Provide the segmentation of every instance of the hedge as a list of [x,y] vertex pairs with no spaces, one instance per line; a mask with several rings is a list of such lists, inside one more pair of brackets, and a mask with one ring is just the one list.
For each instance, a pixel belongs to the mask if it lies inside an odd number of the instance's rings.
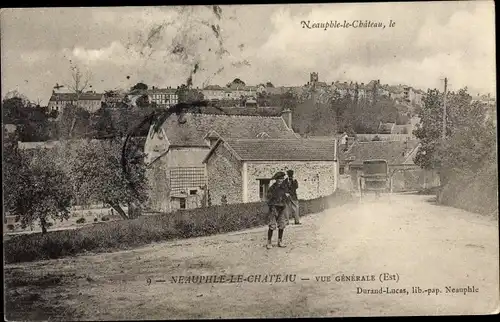
[[454,177],[437,193],[441,195],[441,203],[446,205],[485,215],[494,215],[498,216],[498,170],[496,161],[484,166],[475,173]]
[[[101,222],[80,229],[48,232],[44,235],[40,234],[18,235],[4,242],[5,258],[6,263],[11,263],[60,258],[90,251],[95,252],[106,252],[144,245],[153,242],[210,235],[240,230],[265,225],[267,221],[267,205],[261,202],[251,203],[233,204],[178,211],[173,213],[150,216],[144,216],[136,219],[110,222]],[[341,205],[353,199],[348,192],[338,191],[331,196],[310,200],[300,200],[300,215],[303,216],[308,214],[320,212],[334,205]]]

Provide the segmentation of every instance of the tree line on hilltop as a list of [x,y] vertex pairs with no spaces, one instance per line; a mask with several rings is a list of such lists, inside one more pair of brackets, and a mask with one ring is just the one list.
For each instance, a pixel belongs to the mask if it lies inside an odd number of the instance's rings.
[[[291,109],[293,117],[293,129],[303,135],[334,135],[339,132],[358,133],[376,133],[380,122],[389,122],[399,124],[408,124],[413,112],[409,106],[399,104],[386,97],[376,97],[376,99],[356,99],[349,95],[343,96],[336,92],[307,89],[300,94],[290,91],[278,94],[265,92],[256,94],[257,107],[245,107],[245,98],[234,100],[221,100],[208,103],[200,109],[202,113],[219,113],[270,116],[278,116],[283,109]],[[20,141],[32,142],[73,138],[98,138],[110,136],[124,136],[145,117],[160,108],[142,92],[148,89],[148,84],[138,83],[128,91],[139,95],[135,105],[131,105],[130,100],[127,95],[117,102],[111,103],[105,102],[100,109],[92,114],[80,106],[68,105],[63,109],[61,114],[46,107],[34,106],[17,96],[2,100],[2,110],[4,114],[4,124],[12,123],[18,127],[17,134]],[[183,85],[176,89],[179,103],[186,103],[204,100],[203,92]],[[145,127],[134,135],[146,136],[149,129]],[[119,95],[114,91],[107,91],[104,96],[111,97]],[[226,86],[245,83],[238,78]],[[275,87],[269,81],[267,87]]]
[[[22,226],[31,225],[36,219],[42,227],[42,231],[46,233],[49,220],[63,220],[69,216],[69,206],[76,204],[83,205],[98,201],[106,204],[115,209],[123,219],[135,218],[134,204],[140,209],[147,197],[144,157],[139,142],[133,142],[137,149],[131,149],[132,153],[122,154],[123,139],[119,135],[96,141],[84,141],[76,144],[71,141],[64,143],[55,151],[48,149],[25,151],[18,149],[17,140],[4,133],[4,202],[6,212],[17,217]],[[465,88],[455,93],[448,93],[446,138],[442,139],[442,110],[443,94],[436,90],[429,90],[424,101],[424,106],[417,112],[422,121],[414,133],[421,143],[415,162],[425,169],[435,169],[439,171],[443,188],[441,198],[455,205],[468,201],[467,207],[475,211],[493,211],[497,205],[496,139],[496,119],[487,117],[485,106],[478,102],[474,102]],[[372,112],[378,111],[376,120],[387,121],[397,117],[397,110],[387,102],[380,100],[371,104],[340,98],[318,102],[313,96],[301,101],[286,93],[283,97],[283,106],[292,109],[295,116],[294,128],[306,134],[325,135],[341,130],[358,130],[355,126],[368,128],[376,125]],[[104,108],[90,116],[88,123],[82,122],[88,115],[76,108],[61,125],[63,133],[70,131],[74,118],[73,134],[88,133],[84,125],[89,124],[102,133],[116,133],[113,117]],[[7,119],[20,124],[22,130],[43,135],[43,128],[38,127],[40,118],[49,117],[39,111],[25,106],[18,109],[4,106]],[[129,114],[121,126],[125,129],[136,125],[139,115]],[[125,176],[122,165],[123,157],[130,168],[130,177]],[[124,205],[129,207],[128,213],[123,210]],[[15,100],[6,103],[20,103]]]

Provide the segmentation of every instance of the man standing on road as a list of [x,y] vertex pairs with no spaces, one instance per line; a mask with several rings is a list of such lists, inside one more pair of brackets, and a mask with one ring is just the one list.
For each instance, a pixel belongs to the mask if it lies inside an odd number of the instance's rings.
[[297,225],[300,225],[299,208],[299,203],[297,193],[298,185],[298,181],[293,177],[294,171],[289,169],[287,172],[288,177],[286,180],[286,184],[289,196],[287,199],[287,209],[288,213],[292,215],[294,219],[294,223]]
[[273,176],[270,180],[276,180],[274,184],[269,189],[267,195],[267,201],[269,209],[269,224],[267,245],[267,249],[272,249],[272,238],[273,232],[278,227],[278,247],[286,247],[282,241],[284,230],[287,223],[286,212],[286,198],[287,188],[284,183],[285,173],[280,171]]
[[348,147],[348,136],[346,132],[344,132],[341,138],[340,143],[341,146],[343,151],[347,151]]

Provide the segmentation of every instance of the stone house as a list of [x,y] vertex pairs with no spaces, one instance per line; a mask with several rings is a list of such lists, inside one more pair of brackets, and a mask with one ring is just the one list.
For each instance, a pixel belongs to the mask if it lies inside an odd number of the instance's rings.
[[405,94],[403,86],[399,85],[397,86],[391,86],[388,88],[389,92],[389,97],[394,100],[399,101],[403,101],[405,98]]
[[238,86],[232,83],[231,87],[222,87],[218,85],[209,85],[201,90],[206,100],[238,100],[247,97],[255,97],[257,93],[257,86]]
[[382,134],[393,134],[394,128],[396,124],[397,123],[384,123],[380,122],[377,131],[377,133]]
[[69,104],[79,106],[86,110],[90,113],[93,113],[100,109],[105,100],[104,94],[91,91],[79,94],[78,96],[76,93],[57,93],[53,92],[49,100],[48,105],[49,110],[55,110],[61,113],[65,107]]
[[205,165],[208,179],[208,189],[213,205],[221,204],[223,200],[230,204],[235,203],[265,201],[267,192],[272,183],[271,178],[276,172],[292,169],[299,184],[298,195],[300,199],[312,199],[332,194],[336,190],[338,167],[336,157],[336,140],[294,139],[268,139],[220,139],[212,148],[203,161]]
[[[439,185],[439,178],[436,172],[424,170],[414,163],[414,159],[420,145],[418,140],[407,140],[405,141],[384,141],[356,142],[350,146],[348,150],[344,152],[339,152],[339,171],[342,183],[348,186],[348,189],[359,190],[359,177],[363,172],[363,161],[373,159],[383,159],[387,161],[390,180],[388,184],[392,185],[393,192],[402,191],[409,191],[432,187]],[[345,178],[351,179],[346,183]]]
[[281,116],[270,117],[233,115],[223,115],[188,113],[180,118],[176,115],[171,115],[162,125],[159,132],[155,134],[151,128],[145,143],[145,161],[148,166],[146,173],[150,184],[149,205],[152,211],[169,212],[178,209],[196,208],[200,206],[205,192],[204,188],[207,183],[207,178],[203,161],[210,150],[220,138],[243,139],[267,138],[276,139],[297,139],[298,135],[291,128],[291,111],[283,111]]
[[150,102],[155,104],[159,107],[168,108],[178,103],[178,97],[177,90],[173,88],[158,88],[154,87],[147,91],[148,97]]

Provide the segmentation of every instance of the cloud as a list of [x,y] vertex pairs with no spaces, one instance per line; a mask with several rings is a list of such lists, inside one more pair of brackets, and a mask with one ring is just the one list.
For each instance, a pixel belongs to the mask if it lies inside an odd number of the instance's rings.
[[29,65],[42,62],[46,62],[47,60],[51,58],[52,53],[50,51],[46,50],[36,50],[32,51],[25,51],[20,53],[19,57],[22,62],[27,64]]
[[[496,82],[493,2],[472,2],[364,3],[338,4],[223,6],[220,20],[208,6],[172,7],[60,8],[16,9],[2,12],[1,28],[2,40],[2,92],[16,88],[34,98],[49,96],[53,85],[69,78],[69,60],[91,69],[94,75],[93,88],[97,90],[130,86],[139,81],[160,86],[176,86],[186,81],[197,62],[200,68],[194,76],[195,87],[207,81],[222,85],[237,77],[248,83],[256,84],[269,80],[276,85],[301,85],[307,82],[310,72],[317,71],[322,81],[349,80],[364,82],[377,79],[390,84],[405,83],[423,88],[443,86],[440,79],[447,75],[451,87],[466,85],[481,91],[495,92]],[[376,29],[370,28],[321,30],[302,28],[301,21],[322,22],[335,21],[368,20],[387,24],[392,19],[396,24],[394,28]],[[220,56],[221,45],[228,52]],[[183,50],[172,53],[178,44]],[[212,26],[219,28],[216,34]]]
[[[437,7],[422,3],[414,4],[382,4],[332,5],[330,10],[315,8],[300,17],[293,16],[288,8],[277,10],[271,20],[274,29],[263,48],[267,55],[267,66],[273,66],[271,74],[281,75],[281,79],[275,83],[294,80],[290,76],[301,70],[305,81],[309,71],[318,71],[323,81],[333,81],[341,78],[368,82],[371,79],[378,79],[390,83],[407,83],[424,88],[436,86],[446,74],[452,81],[452,85],[484,88],[493,91],[495,87],[494,24],[493,8],[490,3],[484,1],[473,8],[460,6],[460,10],[454,12],[447,6]],[[397,24],[394,28],[376,29],[307,29],[300,26],[302,20],[312,23],[322,23],[336,20],[340,22],[367,19],[388,24],[391,19]],[[420,10],[410,11],[411,6]]]
[[140,54],[135,50],[126,48],[120,41],[113,41],[108,46],[97,49],[88,49],[80,46],[72,48],[73,49],[66,48],[62,50],[63,54],[70,59],[73,58],[86,65],[106,64],[125,65],[137,64],[140,59]]

